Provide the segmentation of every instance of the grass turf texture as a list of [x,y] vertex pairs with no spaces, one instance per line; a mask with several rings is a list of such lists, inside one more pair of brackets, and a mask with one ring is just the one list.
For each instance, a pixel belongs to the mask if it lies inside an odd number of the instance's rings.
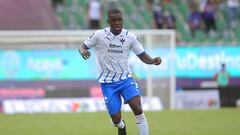
[[[8,115],[0,114],[0,134],[3,135],[117,135],[117,129],[112,126],[109,118],[106,112],[99,112],[97,113],[82,113],[50,114],[27,114]],[[240,135],[240,109],[236,108],[224,108],[226,109],[214,110],[195,110],[175,111],[171,111],[167,110],[159,112],[145,112],[149,123],[150,135]],[[131,112],[125,113],[122,114],[127,124],[127,131],[129,135],[137,135],[137,129],[135,124],[135,120]]]

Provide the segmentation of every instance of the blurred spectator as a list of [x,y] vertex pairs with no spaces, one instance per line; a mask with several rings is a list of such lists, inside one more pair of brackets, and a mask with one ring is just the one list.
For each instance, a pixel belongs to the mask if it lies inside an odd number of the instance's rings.
[[220,97],[221,106],[230,106],[231,101],[231,97],[228,86],[229,86],[230,75],[229,74],[226,70],[226,66],[223,62],[223,64],[221,64],[221,70],[217,72],[214,76],[214,81],[215,79],[218,85],[218,88],[220,96]]
[[229,24],[230,28],[234,28],[232,29],[236,28],[238,20],[239,6],[239,0],[227,0],[228,12],[228,26]]
[[204,23],[203,21],[201,12],[197,9],[198,8],[194,6],[193,8],[192,6],[189,14],[188,17],[188,23],[190,28],[191,34],[191,35],[194,39],[195,35],[195,31],[198,30],[204,30],[205,28]]
[[176,22],[174,14],[170,11],[169,10],[165,10],[163,13],[164,20],[163,27],[165,29],[176,29]]
[[216,29],[215,13],[217,6],[214,0],[208,0],[204,8],[204,10],[202,14],[203,18],[206,28],[206,33],[211,36],[215,36],[217,28]]
[[153,4],[153,28],[156,29],[163,29],[164,22],[163,7],[162,9],[163,5],[163,4],[162,2],[160,3],[156,4],[158,5]]
[[167,4],[172,2],[172,0],[145,0],[147,8],[153,10],[154,5],[158,3]]
[[174,14],[169,10],[164,8],[165,1],[160,2],[157,6],[155,4],[153,7],[153,28],[158,29],[175,29],[176,27],[176,22]]
[[101,20],[102,16],[102,8],[100,0],[89,0],[88,5],[88,13],[89,25],[89,29],[99,29],[100,27]]
[[228,72],[226,70],[226,65],[223,63],[221,66],[221,70],[214,75],[214,80],[216,80],[218,84],[219,87],[227,87],[229,84],[230,76]]

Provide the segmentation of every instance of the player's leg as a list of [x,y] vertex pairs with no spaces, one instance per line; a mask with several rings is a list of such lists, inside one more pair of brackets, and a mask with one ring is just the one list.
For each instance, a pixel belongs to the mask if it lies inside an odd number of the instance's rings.
[[140,96],[135,96],[137,97],[133,97],[131,100],[130,99],[128,103],[132,110],[135,116],[136,122],[136,124],[139,130],[139,135],[149,135],[149,133],[148,124],[144,113],[142,109]]
[[110,115],[113,123],[115,126],[116,127],[118,127],[118,135],[126,135],[127,134],[126,131],[126,125],[124,120],[122,120],[121,112],[118,113],[113,115]]
[[121,111],[122,101],[119,91],[114,87],[112,87],[117,85],[106,84],[101,84],[102,91],[104,98],[107,110],[111,118],[114,125],[114,126],[118,127],[118,135],[126,135],[126,128],[125,123],[122,119]]
[[122,119],[121,110],[122,102],[120,94],[118,92],[114,94],[110,100],[107,105],[108,111],[109,114],[115,127],[118,127],[118,135],[126,135],[126,127],[125,123]]
[[141,94],[141,93],[136,82],[131,78],[129,78],[127,82],[124,85],[124,89],[121,93],[124,99],[125,103],[128,103],[132,110],[135,116],[137,126],[139,130],[140,135],[148,135],[149,133],[148,128],[148,124],[142,109],[140,96]]

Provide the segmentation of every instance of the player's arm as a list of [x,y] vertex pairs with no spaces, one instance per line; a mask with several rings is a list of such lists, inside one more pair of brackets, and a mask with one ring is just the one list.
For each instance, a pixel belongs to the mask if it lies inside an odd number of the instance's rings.
[[153,58],[145,52],[143,47],[141,43],[139,41],[135,35],[134,35],[132,39],[133,39],[132,42],[132,48],[134,52],[139,58],[141,61],[147,64],[152,64],[157,65],[161,64],[162,60],[160,57],[157,57]]
[[88,50],[93,47],[97,44],[98,36],[98,34],[96,34],[100,32],[95,32],[95,33],[92,34],[88,39],[84,41],[82,45],[80,47],[79,52],[83,58],[83,59],[87,60],[90,56],[90,52]]
[[147,64],[149,64],[160,65],[162,61],[163,60],[159,57],[152,58],[152,57],[145,52],[140,53],[142,54],[137,55],[141,61]]
[[90,56],[91,55],[89,51],[88,50],[89,48],[84,44],[80,46],[79,52],[83,58],[83,59],[87,60]]

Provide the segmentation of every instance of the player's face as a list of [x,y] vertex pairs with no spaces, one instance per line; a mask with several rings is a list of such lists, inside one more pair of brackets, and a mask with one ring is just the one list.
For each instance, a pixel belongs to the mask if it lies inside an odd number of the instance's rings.
[[116,35],[120,34],[121,33],[123,24],[122,19],[122,14],[120,13],[112,13],[109,15],[108,22],[110,26],[111,32]]

